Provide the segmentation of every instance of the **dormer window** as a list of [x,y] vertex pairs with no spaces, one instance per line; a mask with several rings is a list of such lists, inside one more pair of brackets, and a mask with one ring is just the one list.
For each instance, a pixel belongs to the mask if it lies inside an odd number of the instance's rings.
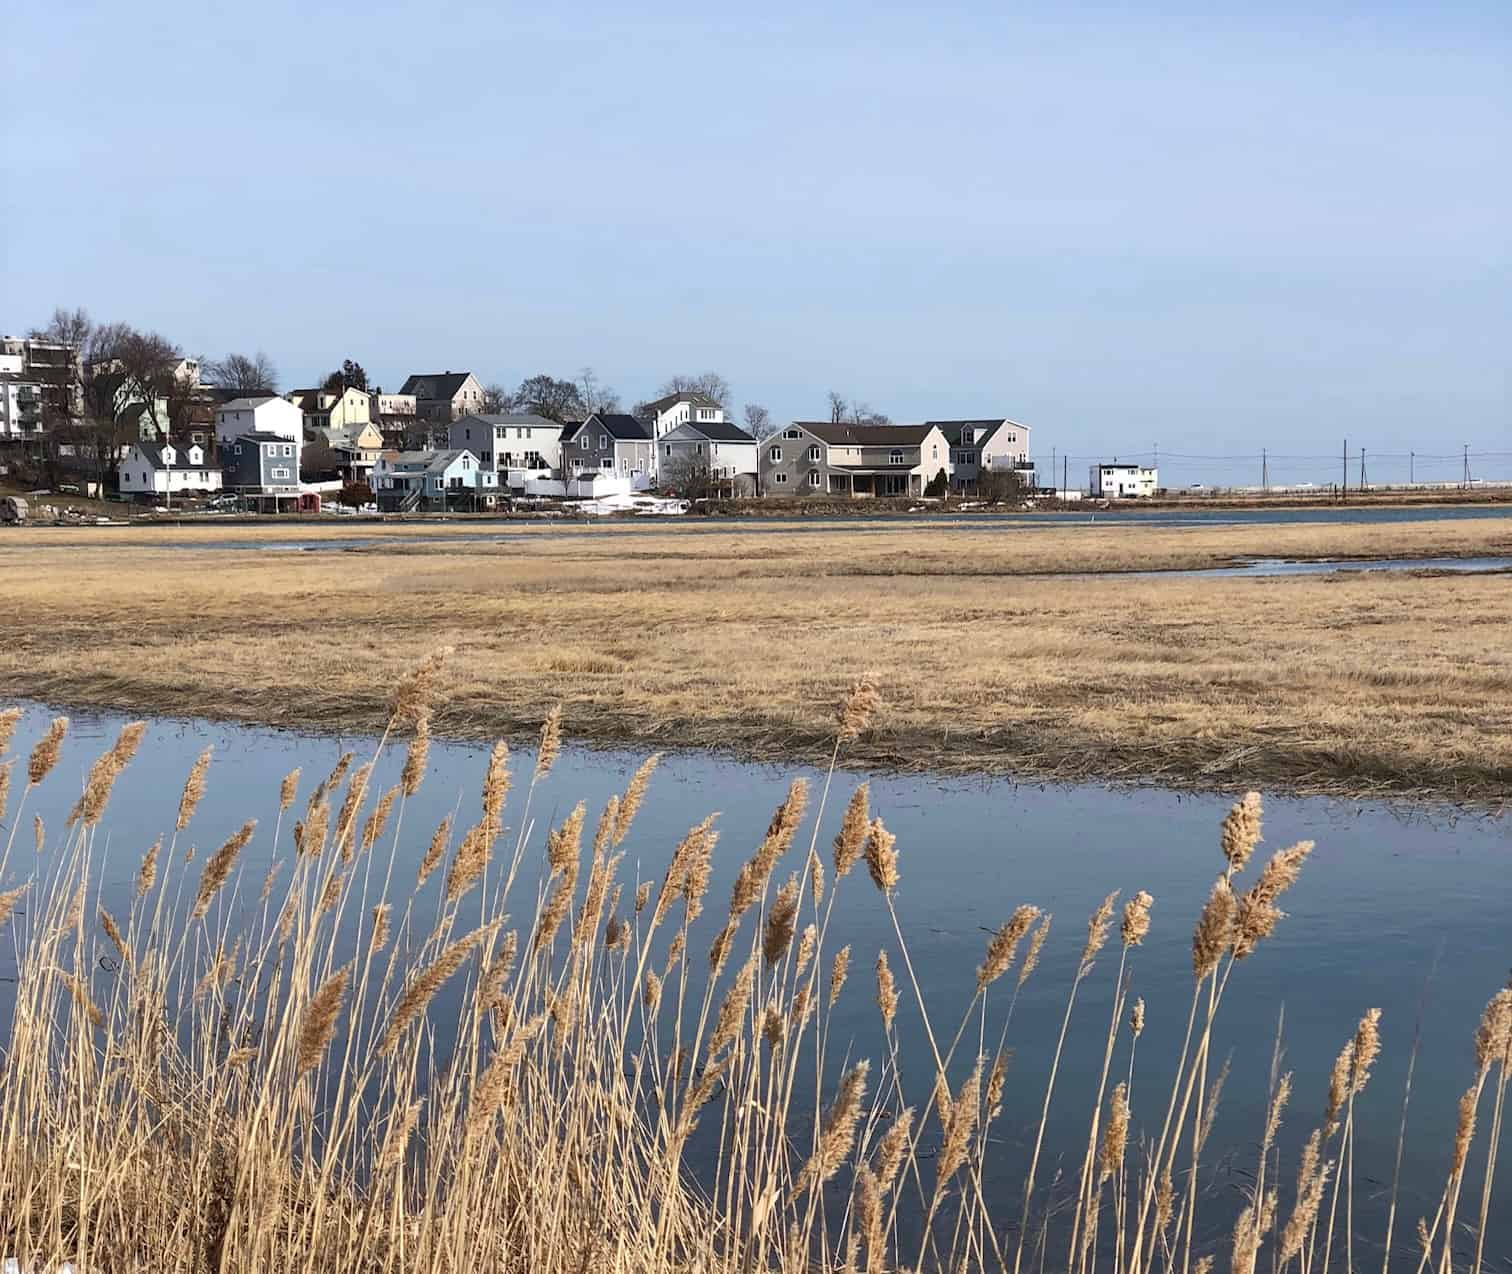
[[801,438],[801,431],[797,429],[788,429],[783,436],[787,439],[797,439]]
[[900,465],[904,463],[904,452],[900,449],[893,449],[890,454],[890,464],[895,465]]

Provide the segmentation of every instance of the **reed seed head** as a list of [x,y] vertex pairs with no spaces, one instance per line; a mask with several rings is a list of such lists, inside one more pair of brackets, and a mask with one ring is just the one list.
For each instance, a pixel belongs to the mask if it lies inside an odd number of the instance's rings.
[[879,951],[876,965],[877,993],[877,1003],[884,1025],[884,1029],[890,1031],[896,1015],[899,998],[895,980],[891,970],[885,950]]
[[137,878],[136,897],[140,899],[149,892],[156,880],[158,862],[163,840],[159,837],[145,853],[140,866]]
[[965,1161],[979,1114],[982,1060],[979,1056],[973,1068],[950,1104],[948,1116],[944,1118],[944,1132],[936,1164],[936,1188],[952,1178]]
[[207,860],[201,878],[192,914],[192,919],[200,919],[206,914],[212,901],[229,877],[237,858],[251,838],[256,826],[256,820],[249,820],[235,833]]
[[405,762],[401,773],[400,788],[406,798],[414,796],[422,785],[427,768],[430,739],[430,716],[427,712],[420,715],[415,723],[414,733],[407,746]]
[[402,787],[397,785],[387,790],[380,798],[376,806],[364,822],[360,845],[361,853],[369,852],[383,834],[395,803],[402,791]]
[[848,742],[855,739],[869,727],[872,718],[880,705],[880,697],[871,677],[864,677],[855,683],[840,708],[837,716],[839,742]]
[[1313,841],[1304,841],[1274,854],[1263,869],[1255,885],[1238,899],[1234,927],[1233,947],[1235,959],[1242,959],[1252,953],[1260,941],[1270,936],[1285,914],[1276,905],[1276,899],[1296,882],[1302,865],[1313,848]]
[[1278,1254],[1283,1267],[1301,1252],[1317,1217],[1329,1172],[1329,1165],[1321,1159],[1322,1131],[1315,1129],[1304,1146],[1297,1179],[1295,1201],[1292,1213],[1280,1235]]
[[635,772],[619,804],[613,836],[613,846],[618,847],[625,839],[643,802],[650,780],[662,758],[662,753],[655,753],[642,762]]
[[482,809],[482,823],[491,838],[495,838],[503,831],[503,812],[511,784],[511,775],[508,766],[508,748],[506,742],[501,740],[494,743],[485,773],[481,799]]
[[74,806],[66,821],[66,826],[72,826],[81,819],[86,827],[95,827],[103,815],[117,777],[134,756],[145,732],[145,722],[133,722],[123,726],[114,744],[93,765],[86,781],[84,792]]
[[1143,1032],[1145,1024],[1145,1000],[1140,996],[1135,1002],[1131,1011],[1129,1024],[1132,1037],[1137,1040]]
[[101,1011],[92,1000],[88,987],[80,979],[69,974],[60,972],[60,977],[69,991],[77,1007],[96,1029],[103,1027],[104,1017]]
[[1348,1099],[1354,1067],[1355,1042],[1352,1038],[1340,1052],[1332,1068],[1325,1110],[1325,1135],[1330,1138],[1338,1127],[1337,1117]]
[[832,963],[828,988],[828,1007],[833,1008],[847,979],[851,952],[850,946],[846,945],[837,952]]
[[562,714],[560,704],[550,710],[542,726],[534,774],[536,780],[542,779],[549,773],[559,755],[561,746]]
[[6,923],[19,900],[30,886],[30,881],[8,891],[0,892],[0,927]]
[[842,1077],[838,1092],[823,1121],[818,1146],[805,1168],[800,1181],[800,1188],[806,1184],[816,1189],[838,1172],[854,1145],[856,1127],[861,1114],[870,1062],[862,1059]]
[[45,844],[45,824],[40,814],[35,814],[33,819],[35,851],[39,855],[44,852]]
[[1084,972],[1107,941],[1112,914],[1118,895],[1116,891],[1109,894],[1089,919],[1087,937],[1081,956],[1081,967]]
[[399,682],[391,696],[389,726],[391,730],[415,724],[429,716],[437,695],[442,673],[453,648],[449,646],[441,646],[430,654]]
[[763,942],[763,954],[768,968],[775,966],[787,952],[793,936],[800,890],[797,877],[793,876],[780,887],[767,917]]
[[908,1154],[914,1112],[912,1107],[907,1107],[900,1112],[889,1129],[880,1140],[875,1158],[877,1178],[881,1192],[885,1195],[890,1191]]
[[1104,1181],[1119,1171],[1123,1163],[1127,1139],[1130,1112],[1127,1100],[1127,1084],[1121,1081],[1115,1088],[1109,1102],[1108,1122],[1104,1132],[1099,1161],[1099,1180]]
[[870,824],[864,850],[864,854],[873,883],[886,895],[898,884],[899,876],[897,865],[896,838],[888,831],[880,818],[873,818]]
[[870,830],[869,797],[869,784],[863,783],[853,793],[847,805],[840,829],[833,842],[833,861],[837,880],[848,874],[863,853]]
[[[481,823],[469,829],[464,835],[447,873],[445,884],[445,896],[448,903],[454,903],[476,883],[485,869],[491,854],[491,840]],[[565,900],[570,904],[570,889]],[[575,884],[576,859],[573,863]]]
[[1289,1101],[1292,1088],[1292,1074],[1288,1072],[1282,1075],[1268,1112],[1264,1135],[1262,1141],[1262,1150],[1268,1150],[1273,1144],[1280,1125],[1282,1115]]
[[372,927],[369,944],[369,952],[378,953],[386,946],[390,930],[391,904],[381,903],[374,906],[372,910]]
[[1511,1069],[1512,1055],[1512,985],[1498,992],[1488,1004],[1476,1029],[1474,1048],[1477,1070],[1484,1072],[1499,1061],[1505,1070]]
[[1199,982],[1214,972],[1222,956],[1232,946],[1236,905],[1234,896],[1226,878],[1220,876],[1215,883],[1199,919],[1193,938],[1193,972]]
[[9,748],[22,714],[20,707],[12,707],[0,711],[0,756]]
[[1478,1082],[1469,1087],[1462,1096],[1458,1105],[1458,1115],[1451,1162],[1451,1177],[1458,1178],[1463,1173],[1468,1151],[1474,1135],[1477,1109],[1482,1085]]
[[7,808],[13,761],[0,764],[0,821],[3,821]]
[[286,812],[292,805],[296,799],[298,786],[302,770],[297,766],[285,776],[280,785],[279,808],[281,813]]
[[1150,910],[1153,904],[1153,895],[1141,889],[1125,906],[1121,924],[1121,940],[1126,948],[1140,945],[1148,933],[1150,925]]
[[62,743],[69,727],[69,718],[60,715],[52,720],[42,738],[32,749],[28,762],[28,781],[31,786],[42,782],[56,765],[60,754]]
[[1251,791],[1232,807],[1221,824],[1221,849],[1232,873],[1243,869],[1261,838],[1262,826],[1262,801],[1259,792]]
[[366,797],[368,784],[374,767],[372,762],[366,762],[353,772],[336,824],[336,840],[343,862],[351,862],[357,837],[357,815]]
[[182,831],[186,829],[205,791],[205,778],[214,750],[208,746],[199,755],[190,770],[181,796],[175,830]]
[[295,1073],[299,1076],[318,1065],[333,1036],[350,973],[350,964],[343,967],[324,982],[312,998],[304,1019],[296,1050]]
[[983,963],[977,968],[977,991],[981,992],[1008,971],[1015,957],[1018,947],[1040,913],[1037,907],[1025,904],[1015,909],[1011,917],[990,937]]
[[441,821],[433,835],[419,865],[417,876],[417,886],[422,885],[438,866],[445,854],[451,825],[451,816],[447,815]]
[[102,929],[117,951],[123,963],[131,963],[131,953],[121,932],[115,921],[108,911],[102,906],[99,910],[99,918]]
[[1371,1008],[1360,1021],[1355,1038],[1351,1074],[1351,1093],[1356,1094],[1361,1092],[1368,1081],[1370,1069],[1380,1050],[1379,1024],[1381,1008]]
[[712,1058],[716,1056],[739,1037],[744,1019],[750,1003],[756,969],[756,958],[754,954],[740,970],[722,1002],[708,1046],[708,1055]]
[[662,980],[654,970],[646,970],[643,982],[643,1002],[646,1008],[654,1015],[660,1003],[662,992]]
[[377,1050],[380,1056],[389,1056],[409,1024],[421,1015],[439,989],[455,974],[471,951],[495,926],[487,924],[452,942],[427,966],[410,981],[391,1014]]
[[1040,959],[1043,947],[1051,927],[1052,914],[1047,912],[1043,914],[1030,940],[1017,980],[1017,987],[1021,989],[1036,969]]

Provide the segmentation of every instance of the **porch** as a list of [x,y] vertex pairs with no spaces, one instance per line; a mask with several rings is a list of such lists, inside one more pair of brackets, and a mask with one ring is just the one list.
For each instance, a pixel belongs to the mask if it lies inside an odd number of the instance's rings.
[[858,468],[830,472],[828,480],[828,494],[849,498],[913,497],[922,495],[924,482],[921,475],[908,468],[890,467],[866,469]]

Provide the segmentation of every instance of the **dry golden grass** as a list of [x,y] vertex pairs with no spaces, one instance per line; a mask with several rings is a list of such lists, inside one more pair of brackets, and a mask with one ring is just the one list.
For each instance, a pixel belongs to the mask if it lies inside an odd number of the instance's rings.
[[[886,721],[846,750],[854,763],[1224,785],[1241,776],[1290,789],[1498,798],[1512,775],[1512,592],[1506,576],[1383,574],[1243,580],[1103,574],[1073,579],[1035,578],[1046,571],[1115,572],[1218,565],[1241,556],[1468,556],[1512,553],[1512,518],[1389,525],[1183,527],[1014,525],[985,530],[881,524],[825,533],[779,526],[634,524],[587,528],[511,524],[219,527],[18,531],[0,538],[0,600],[10,621],[0,660],[0,692],[124,709],[203,714],[316,728],[382,726],[389,687],[418,651],[443,642],[457,647],[437,733],[480,740],[526,728],[560,700],[567,734],[576,738],[739,749],[758,756],[828,760],[832,705],[858,667],[872,672],[891,706]],[[195,548],[201,540],[317,541],[359,533],[378,542],[355,552],[231,552]]]

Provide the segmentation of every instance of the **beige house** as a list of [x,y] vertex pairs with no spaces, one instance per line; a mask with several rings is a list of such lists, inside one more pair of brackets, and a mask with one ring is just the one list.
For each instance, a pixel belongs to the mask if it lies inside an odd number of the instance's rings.
[[765,496],[818,495],[853,497],[919,496],[942,473],[948,483],[951,471],[951,445],[936,425],[859,425],[825,422],[797,422],[763,441],[760,448],[761,491]]
[[283,396],[301,409],[305,430],[328,428],[343,429],[368,423],[371,419],[371,395],[366,391],[351,387],[339,391],[318,389],[296,390]]
[[466,415],[482,413],[484,393],[482,385],[472,372],[448,372],[411,375],[406,380],[400,391],[402,395],[412,395],[416,402],[417,414],[421,419],[448,424]]
[[925,423],[938,427],[950,445],[952,466],[952,489],[962,493],[976,492],[978,476],[984,471],[1016,471],[1029,487],[1034,485],[1034,472],[1030,452],[1030,427],[1008,418],[967,420],[934,420]]

